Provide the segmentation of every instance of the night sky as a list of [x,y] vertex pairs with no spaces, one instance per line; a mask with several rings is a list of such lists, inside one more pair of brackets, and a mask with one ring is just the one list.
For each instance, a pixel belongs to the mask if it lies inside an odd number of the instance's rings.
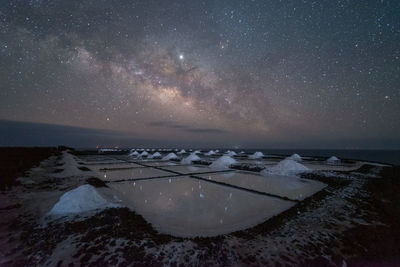
[[107,132],[107,140],[95,139],[98,145],[117,145],[140,144],[146,140],[146,144],[191,145],[236,147],[325,148],[400,148],[400,1],[268,1],[264,0],[256,1],[70,1],[8,1],[0,0],[0,120],[28,122],[28,127],[38,123],[43,126],[43,134],[49,134],[51,126],[82,129],[85,135],[98,131]]

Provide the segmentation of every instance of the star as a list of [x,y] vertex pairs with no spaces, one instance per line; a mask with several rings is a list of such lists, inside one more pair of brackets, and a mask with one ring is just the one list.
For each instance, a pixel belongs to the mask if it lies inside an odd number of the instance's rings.
[[[50,5],[37,1],[15,1],[1,13],[0,62],[4,63],[0,68],[0,120],[13,119],[19,121],[53,123],[93,129],[111,129],[135,134],[139,141],[151,136],[155,140],[164,140],[168,135],[170,144],[187,142],[192,145],[201,139],[207,146],[251,143],[253,147],[304,145],[343,147],[340,138],[379,140],[384,136],[389,140],[397,140],[400,135],[400,122],[397,118],[400,108],[398,99],[399,55],[396,45],[400,39],[398,28],[400,12],[385,12],[397,9],[397,1],[369,2],[359,6],[355,1],[346,2],[345,8],[332,8],[328,2],[296,1],[289,5],[281,1],[230,1],[229,7],[217,1],[173,1],[160,5],[150,0],[146,4],[102,1],[98,2],[85,1],[78,5],[73,1],[55,1]],[[342,118],[332,134],[332,122]],[[324,10],[324,17],[316,15],[317,10]],[[366,116],[369,120],[365,126],[362,122]]]

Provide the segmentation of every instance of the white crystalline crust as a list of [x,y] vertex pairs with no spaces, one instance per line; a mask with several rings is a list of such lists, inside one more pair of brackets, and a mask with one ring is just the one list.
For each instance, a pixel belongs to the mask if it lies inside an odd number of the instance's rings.
[[214,161],[209,167],[213,169],[220,170],[229,169],[230,165],[237,163],[237,161],[231,157],[229,156],[221,156],[221,157]]
[[92,185],[85,184],[63,194],[60,198],[58,202],[56,203],[48,214],[51,215],[65,215],[69,214],[82,213],[95,210],[108,208],[109,207],[114,207],[115,205],[110,203],[101,196]]

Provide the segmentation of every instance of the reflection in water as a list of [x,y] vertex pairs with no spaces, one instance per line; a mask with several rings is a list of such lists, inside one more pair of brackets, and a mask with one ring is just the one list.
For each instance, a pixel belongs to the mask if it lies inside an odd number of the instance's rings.
[[194,173],[209,172],[210,170],[211,169],[204,166],[198,166],[182,165],[180,166],[166,166],[162,167],[163,169],[168,170],[174,171],[180,173],[187,174]]
[[275,198],[259,195],[206,182],[187,177],[179,177],[171,179],[156,179],[137,181],[133,183],[112,183],[108,185],[120,192],[123,203],[140,214],[160,232],[181,236],[213,236],[251,227],[293,206],[296,203]]
[[199,168],[194,166],[187,166],[187,168],[190,172],[194,172],[199,170]]
[[[211,176],[213,180],[238,186],[244,188],[250,189],[292,199],[301,200],[319,191],[327,185],[318,181],[306,179],[302,179],[296,176],[287,176],[275,175],[261,176],[249,173],[241,172],[232,172],[232,173],[223,174],[212,174],[202,176],[205,178]],[[228,174],[231,176],[227,177]]]
[[126,179],[147,178],[154,177],[167,176],[171,174],[168,172],[157,169],[151,168],[147,168],[139,167],[141,168],[125,169],[118,169],[106,171],[99,171],[97,172],[99,176],[100,177],[104,177],[104,179],[106,178],[111,181],[116,180]]
[[[223,177],[228,178],[229,178],[235,175],[235,172],[230,172],[222,174]],[[211,179],[213,178],[209,176],[209,179]]]

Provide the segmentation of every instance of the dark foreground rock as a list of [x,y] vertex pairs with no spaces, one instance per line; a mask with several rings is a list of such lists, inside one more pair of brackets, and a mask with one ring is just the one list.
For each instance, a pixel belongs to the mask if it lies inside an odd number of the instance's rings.
[[0,190],[3,190],[19,183],[16,180],[18,177],[23,176],[25,172],[34,166],[38,165],[41,161],[49,157],[57,152],[57,148],[51,147],[24,148],[23,148],[24,147],[0,147]]
[[[368,216],[367,221],[373,223],[368,225],[357,225],[345,232],[343,241],[345,249],[344,253],[353,255],[348,262],[353,266],[364,266],[368,265],[383,266],[400,266],[400,176],[400,166],[382,168],[381,174],[382,179],[368,179],[365,185],[365,189],[371,192],[370,198],[366,199],[366,203],[360,204],[360,210],[366,210],[370,211],[371,216]],[[360,171],[368,171],[371,169],[367,166]],[[372,222],[381,222],[376,224]]]
[[[36,265],[41,265],[45,263],[51,255],[58,244],[71,237],[71,246],[75,246],[74,258],[78,259],[80,263],[87,263],[96,255],[96,260],[90,263],[94,265],[112,265],[118,262],[111,257],[106,257],[110,252],[110,247],[116,246],[116,240],[120,239],[125,241],[118,245],[118,249],[124,254],[122,258],[126,262],[146,263],[152,265],[157,263],[156,258],[145,258],[145,248],[169,242],[173,239],[179,242],[179,238],[174,238],[170,236],[157,233],[150,224],[145,221],[142,216],[138,215],[126,208],[114,208],[105,210],[93,216],[82,218],[76,217],[76,221],[66,221],[61,218],[56,221],[50,222],[44,226],[32,224],[17,220],[10,225],[10,230],[19,229],[24,229],[19,237],[20,244],[25,244],[21,249],[25,251],[26,258],[18,260],[18,264],[29,266]],[[145,245],[139,244],[140,241],[145,241]]]

